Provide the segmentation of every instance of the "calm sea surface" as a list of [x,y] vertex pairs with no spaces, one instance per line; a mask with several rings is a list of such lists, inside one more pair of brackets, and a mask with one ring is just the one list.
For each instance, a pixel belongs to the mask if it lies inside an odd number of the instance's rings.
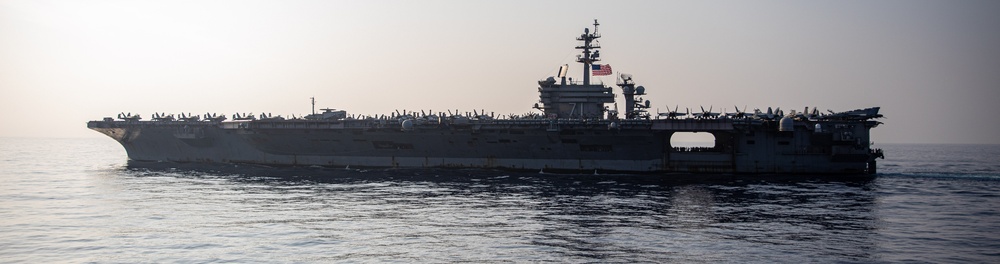
[[1000,145],[881,145],[887,155],[876,178],[825,178],[806,175],[781,178],[715,177],[709,180],[685,175],[681,181],[650,175],[560,175],[481,170],[373,170],[231,166],[189,167],[175,164],[129,165],[123,149],[111,139],[0,139],[0,263],[97,262],[186,262],[643,262],[957,262],[1000,263]]

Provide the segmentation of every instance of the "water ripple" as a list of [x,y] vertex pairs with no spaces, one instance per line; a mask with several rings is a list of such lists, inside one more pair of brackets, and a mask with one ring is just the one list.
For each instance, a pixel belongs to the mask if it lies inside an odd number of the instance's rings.
[[1000,179],[985,173],[996,167],[960,168],[921,163],[923,156],[887,161],[879,178],[775,177],[729,177],[673,179],[648,175],[564,175],[478,170],[359,170],[308,168],[266,168],[250,166],[159,164],[125,164],[120,155],[96,155],[119,152],[121,147],[101,141],[67,141],[2,142],[5,148],[30,147],[41,151],[20,151],[19,157],[5,154],[0,191],[0,254],[8,262],[492,262],[1000,262],[1000,199]]

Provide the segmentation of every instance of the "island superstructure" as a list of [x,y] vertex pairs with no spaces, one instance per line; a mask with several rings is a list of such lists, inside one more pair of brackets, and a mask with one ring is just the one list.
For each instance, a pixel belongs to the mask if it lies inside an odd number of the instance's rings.
[[[132,161],[238,163],[298,166],[363,167],[418,167],[480,168],[574,172],[789,174],[873,174],[876,170],[876,159],[884,156],[880,150],[871,148],[870,129],[880,125],[879,107],[839,112],[820,113],[815,107],[801,112],[773,109],[726,113],[678,111],[677,107],[665,113],[652,114],[645,87],[637,85],[630,74],[616,74],[616,85],[624,101],[624,110],[618,111],[614,87],[592,82],[591,73],[609,74],[609,66],[597,64],[600,60],[598,24],[595,19],[593,30],[587,29],[579,36],[581,55],[576,59],[583,67],[583,79],[578,81],[567,80],[568,65],[563,65],[557,75],[538,81],[539,101],[529,114],[500,116],[482,111],[462,112],[396,111],[386,115],[354,116],[343,110],[328,109],[299,118],[286,118],[268,115],[234,114],[230,120],[224,115],[207,114],[203,116],[155,114],[150,122],[130,113],[88,122],[88,127],[119,141]],[[671,145],[671,136],[683,132],[711,133],[715,141],[710,147],[690,148]]]

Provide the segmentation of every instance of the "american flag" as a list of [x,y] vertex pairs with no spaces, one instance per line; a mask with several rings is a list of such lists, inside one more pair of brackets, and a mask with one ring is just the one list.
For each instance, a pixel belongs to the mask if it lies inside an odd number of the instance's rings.
[[594,76],[603,76],[610,75],[612,74],[612,70],[610,66],[611,65],[605,65],[593,64],[592,67],[592,72]]

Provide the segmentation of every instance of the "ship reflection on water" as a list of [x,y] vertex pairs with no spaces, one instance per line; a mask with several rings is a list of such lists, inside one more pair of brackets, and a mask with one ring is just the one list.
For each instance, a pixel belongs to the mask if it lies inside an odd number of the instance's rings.
[[[483,170],[433,169],[374,169],[278,168],[225,165],[200,165],[130,162],[124,173],[126,184],[136,184],[135,195],[149,198],[142,201],[185,210],[185,199],[211,208],[198,210],[214,224],[189,223],[193,229],[251,230],[261,228],[284,230],[281,237],[254,237],[263,240],[277,240],[296,245],[305,244],[330,250],[321,260],[385,261],[394,260],[437,261],[710,261],[758,261],[875,260],[873,232],[877,224],[872,178],[791,177],[678,175],[569,175]],[[163,196],[164,192],[184,194]]]

